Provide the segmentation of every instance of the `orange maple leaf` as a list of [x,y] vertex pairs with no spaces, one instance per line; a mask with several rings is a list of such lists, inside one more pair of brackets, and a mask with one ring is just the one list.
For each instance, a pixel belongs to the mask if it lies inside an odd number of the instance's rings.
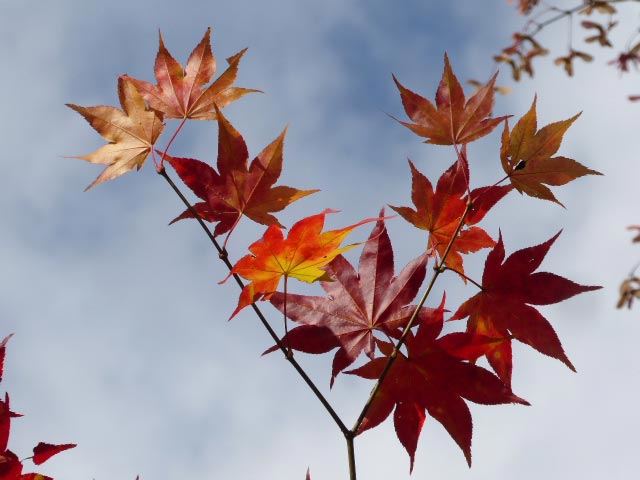
[[400,92],[403,105],[406,113],[415,123],[399,122],[420,136],[427,138],[426,143],[441,145],[465,144],[487,135],[503,120],[508,117],[487,118],[491,113],[493,106],[494,88],[497,72],[485,86],[481,88],[467,101],[463,90],[452,69],[447,55],[445,54],[445,68],[436,95],[436,106],[430,101],[406,88],[393,76],[395,82]]
[[154,111],[147,108],[144,100],[130,79],[122,75],[118,80],[118,91],[122,110],[111,106],[83,107],[71,104],[66,105],[81,114],[90,124],[97,131],[110,143],[87,155],[71,157],[82,159],[92,163],[110,165],[84,191],[104,182],[118,177],[135,168],[140,169],[145,162],[154,145],[164,129],[161,116]]
[[341,229],[322,232],[326,215],[337,211],[327,209],[321,213],[303,219],[293,225],[286,240],[279,225],[271,225],[260,240],[253,243],[249,248],[252,253],[240,259],[234,266],[229,275],[222,283],[232,275],[237,274],[250,281],[242,290],[237,307],[231,316],[235,316],[241,309],[259,300],[268,300],[276,290],[282,277],[291,277],[309,283],[321,280],[332,280],[323,268],[340,254],[355,247],[360,243],[339,247],[343,240],[355,228],[366,223],[379,220],[378,218],[370,218]]
[[[480,221],[491,207],[513,188],[495,186],[469,191],[469,171],[464,146],[460,158],[439,178],[435,191],[430,181],[409,161],[412,174],[412,199],[416,208],[390,206],[403,218],[418,228],[429,232],[428,246],[431,251],[442,259],[447,252],[445,264],[458,273],[464,274],[462,254],[474,252],[484,248],[493,247],[496,243],[483,229],[474,225]],[[467,208],[469,194],[477,206],[472,215],[468,215],[458,232],[458,225]],[[452,242],[451,248],[447,251],[447,246]]]
[[229,66],[212,84],[205,88],[203,86],[211,81],[216,72],[216,61],[211,49],[210,39],[211,29],[208,28],[203,38],[190,55],[185,69],[175,60],[166,48],[160,33],[159,46],[154,69],[157,85],[130,77],[144,98],[154,110],[164,113],[167,119],[189,119],[211,120],[216,118],[214,111],[216,104],[220,109],[249,93],[260,91],[232,86],[237,77],[239,63],[246,49],[227,59]]
[[580,114],[576,115],[572,118],[547,125],[541,129],[537,131],[536,100],[535,96],[531,108],[516,124],[511,133],[507,120],[502,136],[502,144],[500,154],[502,165],[512,184],[520,193],[524,193],[530,196],[552,201],[563,206],[546,185],[559,186],[567,183],[585,175],[602,175],[598,171],[589,169],[575,160],[564,157],[552,157],[559,148],[564,134]]

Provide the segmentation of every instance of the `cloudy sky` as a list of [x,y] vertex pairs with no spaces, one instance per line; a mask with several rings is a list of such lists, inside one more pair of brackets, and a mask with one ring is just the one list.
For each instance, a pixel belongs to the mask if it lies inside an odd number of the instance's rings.
[[[151,81],[160,28],[170,51],[183,63],[209,26],[213,31],[213,50],[220,61],[247,46],[237,85],[265,91],[240,100],[225,111],[255,155],[289,124],[282,184],[323,191],[295,204],[279,217],[286,225],[328,207],[343,211],[327,221],[336,228],[376,214],[383,205],[409,203],[410,174],[405,160],[411,157],[422,171],[435,178],[454,161],[451,149],[427,146],[385,114],[405,117],[390,73],[414,90],[432,98],[441,75],[445,50],[460,78],[488,79],[496,68],[491,59],[523,21],[504,0],[474,1],[255,0],[162,2],[113,0],[108,2],[0,0],[0,84],[2,169],[0,336],[15,332],[8,349],[4,386],[10,393],[13,409],[26,415],[14,422],[10,446],[23,459],[38,441],[80,445],[48,462],[39,470],[62,480],[204,479],[301,479],[309,466],[314,480],[347,478],[345,442],[329,417],[279,354],[259,357],[271,341],[248,310],[227,323],[239,293],[234,284],[216,285],[227,274],[195,222],[166,225],[183,207],[151,166],[83,193],[101,168],[64,156],[88,154],[104,142],[66,103],[82,105],[117,104],[116,81],[120,73]],[[630,478],[636,467],[640,370],[636,353],[640,311],[615,311],[618,284],[640,258],[625,227],[640,221],[637,196],[639,107],[624,98],[640,91],[637,74],[622,78],[604,63],[615,55],[607,51],[591,65],[578,65],[576,78],[568,79],[547,60],[538,64],[536,79],[513,85],[505,68],[497,83],[514,88],[514,94],[496,99],[495,114],[522,116],[537,92],[540,125],[583,113],[565,137],[561,152],[606,175],[581,179],[556,191],[566,208],[513,194],[489,216],[483,226],[494,236],[501,229],[508,252],[540,243],[564,229],[542,267],[586,285],[604,285],[603,289],[542,309],[555,327],[578,373],[525,347],[515,348],[514,391],[533,406],[471,406],[474,417],[473,467],[469,470],[459,449],[437,422],[428,418],[419,442],[413,478],[482,479]],[[389,421],[356,441],[359,479],[409,478],[408,458]],[[329,393],[329,360],[298,356],[349,426],[354,422],[372,384],[344,375]],[[496,133],[469,147],[473,186],[480,186],[501,178]],[[171,153],[216,161],[216,125],[204,122],[189,126]],[[398,268],[420,253],[425,237],[396,219],[389,222]],[[237,260],[264,228],[246,223],[235,234],[229,255]],[[446,288],[451,309],[476,291],[445,275],[437,295]],[[545,33],[549,45],[565,46],[567,27],[559,24]],[[624,44],[639,13],[629,8],[617,38]],[[468,270],[481,277],[483,254],[469,261]],[[351,238],[365,239],[369,227],[364,227]]]

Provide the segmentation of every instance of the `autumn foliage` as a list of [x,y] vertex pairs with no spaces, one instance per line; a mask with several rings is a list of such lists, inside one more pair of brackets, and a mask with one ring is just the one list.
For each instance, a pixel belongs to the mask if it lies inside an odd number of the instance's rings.
[[[553,64],[563,69],[566,75],[572,77],[587,64],[593,62],[596,55],[604,53],[608,65],[617,69],[622,75],[636,69],[640,64],[640,44],[636,15],[623,14],[620,10],[620,4],[637,2],[634,0],[576,0],[569,2],[541,2],[537,0],[517,0],[518,12],[527,18],[523,27],[512,35],[512,42],[502,49],[494,58],[497,64],[509,65],[513,80],[519,81],[526,76],[533,77],[535,73],[534,64],[541,58],[548,57],[553,52]],[[553,26],[564,29],[568,35],[568,45],[554,52],[556,45],[550,45],[543,35],[543,31]],[[622,46],[612,40],[611,34],[614,29],[625,31],[628,38]],[[632,101],[640,101],[640,96],[636,94],[627,96]],[[626,24],[626,20],[632,20],[632,25]],[[516,0],[507,0],[513,4]]]
[[[5,392],[5,397],[4,401],[0,400],[0,452],[0,480],[54,480],[50,477],[36,473],[23,473],[25,466],[23,462],[30,459],[34,465],[41,465],[53,456],[61,452],[75,447],[75,444],[52,444],[40,442],[33,449],[33,455],[24,459],[20,460],[16,454],[8,448],[12,418],[21,417],[22,415],[14,412],[10,409],[9,400],[9,394]],[[0,383],[3,375],[5,357],[7,344],[12,335],[8,335],[0,344]]]
[[[398,121],[429,144],[449,146],[452,162],[434,182],[420,171],[418,162],[409,161],[406,192],[414,206],[390,206],[401,218],[389,218],[383,209],[372,217],[336,230],[324,230],[325,215],[336,213],[330,209],[302,218],[287,232],[274,214],[317,190],[276,185],[283,169],[285,130],[250,162],[245,139],[220,110],[254,90],[234,86],[243,50],[227,60],[229,67],[214,81],[215,67],[208,29],[183,68],[170,54],[161,38],[154,69],[157,85],[124,75],[117,79],[121,108],[73,106],[108,143],[90,154],[76,158],[107,166],[89,188],[141,167],[151,155],[157,171],[170,184],[187,208],[172,221],[195,218],[206,232],[241,289],[236,309],[227,313],[231,318],[251,305],[276,344],[266,353],[281,350],[325,407],[345,437],[351,462],[350,478],[356,479],[353,439],[392,416],[397,436],[409,455],[411,470],[424,421],[441,422],[471,466],[472,417],[467,402],[489,405],[529,403],[511,390],[513,370],[512,343],[518,340],[574,369],[551,323],[536,307],[555,303],[600,287],[580,285],[553,273],[537,270],[559,234],[540,244],[507,255],[502,232],[489,232],[479,225],[491,210],[515,192],[562,205],[552,189],[586,175],[599,174],[574,160],[557,154],[563,137],[577,116],[538,127],[535,98],[529,111],[509,123],[510,115],[492,116],[496,76],[467,98],[446,54],[443,74],[433,102],[393,78],[409,121]],[[374,382],[373,389],[352,429],[347,427],[297,361],[297,352],[332,355],[330,386],[342,372]],[[202,160],[169,155],[171,144],[189,120],[214,120],[218,128],[217,169]],[[466,145],[488,135],[502,125],[493,163],[505,172],[490,185],[473,187]],[[407,265],[396,267],[386,221],[412,224],[426,245]],[[250,253],[232,263],[225,247],[243,217],[266,226],[263,236],[248,247]],[[446,305],[446,295],[440,300],[429,297],[436,280],[463,281],[472,293],[461,305]],[[470,274],[464,267],[465,255],[488,251],[482,275]],[[367,241],[343,245],[344,240],[353,230],[375,222]],[[294,279],[309,283],[318,282],[324,295],[295,294]],[[192,205],[169,176],[167,163],[198,199]],[[267,302],[275,308],[271,313],[283,317],[280,335],[261,309]],[[179,122],[163,150],[156,146],[171,118]],[[358,266],[352,265],[343,253],[362,244]],[[455,321],[459,331],[443,333],[444,321]],[[38,460],[45,459],[52,450],[35,453]],[[522,11],[532,8],[535,2],[521,3]],[[226,233],[222,247],[215,238]]]

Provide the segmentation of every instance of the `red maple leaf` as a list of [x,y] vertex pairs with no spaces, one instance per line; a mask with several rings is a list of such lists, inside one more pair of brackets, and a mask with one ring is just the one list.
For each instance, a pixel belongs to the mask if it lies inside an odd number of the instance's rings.
[[[425,277],[428,257],[426,253],[411,261],[395,278],[392,246],[384,222],[381,218],[377,223],[363,249],[360,259],[358,271],[342,256],[336,257],[325,269],[332,281],[319,282],[328,296],[306,296],[276,292],[271,298],[271,303],[282,312],[286,311],[289,318],[303,325],[291,330],[282,342],[294,349],[309,353],[324,353],[339,347],[334,357],[331,380],[331,386],[337,375],[353,363],[362,352],[373,359],[375,351],[374,331],[378,330],[391,335],[398,336],[395,331],[404,328],[415,310],[415,305],[408,305],[415,297]],[[434,309],[422,308],[420,318],[424,320],[433,313]]]
[[3,450],[0,454],[0,480],[22,480],[22,471],[23,467],[22,463],[15,453],[10,450]]
[[43,463],[53,456],[63,451],[76,447],[76,444],[63,444],[57,445],[40,442],[37,446],[33,448],[33,464],[39,465]]
[[210,86],[204,86],[212,80],[216,70],[216,62],[211,49],[210,41],[211,29],[208,28],[203,38],[190,55],[185,68],[173,58],[165,46],[161,33],[159,39],[159,47],[154,69],[157,85],[144,81],[129,77],[152,109],[164,113],[166,119],[176,118],[181,119],[216,119],[214,111],[216,107],[220,109],[249,93],[258,91],[232,86],[236,79],[240,60],[246,49],[227,59],[229,66]]
[[463,90],[452,69],[447,55],[445,53],[445,66],[442,78],[436,93],[435,107],[432,102],[404,87],[394,76],[394,80],[400,92],[403,105],[406,113],[414,123],[399,122],[420,136],[427,138],[426,143],[442,145],[465,144],[489,134],[505,117],[489,118],[493,107],[494,86],[497,74],[483,87],[477,90],[475,94],[467,101]]
[[[394,424],[398,438],[410,456],[410,469],[413,469],[415,451],[427,413],[441,423],[462,450],[469,465],[471,460],[472,418],[465,400],[483,404],[528,403],[514,394],[497,376],[482,367],[466,362],[448,353],[449,344],[445,345],[443,341],[446,337],[438,338],[443,326],[443,304],[439,309],[438,321],[421,322],[416,333],[410,332],[406,342],[407,355],[400,353],[383,382],[357,433],[380,425],[394,410]],[[387,363],[393,349],[391,343],[377,342],[385,356],[376,358],[359,368],[346,372],[374,380],[379,378]]]
[[475,252],[481,249],[494,246],[495,242],[482,228],[471,225],[478,223],[492,206],[510,191],[512,187],[493,186],[480,188],[469,193],[469,171],[464,147],[459,159],[440,177],[435,190],[427,177],[417,170],[413,163],[409,161],[412,174],[412,200],[416,208],[391,206],[391,208],[416,227],[429,232],[428,247],[442,259],[445,255],[448,246],[456,232],[467,207],[469,196],[472,200],[473,209],[469,211],[463,222],[465,226],[459,230],[446,257],[445,265],[464,275],[462,254]]
[[21,417],[22,415],[14,412],[10,410],[10,405],[9,394],[5,392],[5,397],[4,401],[0,400],[0,452],[4,452],[7,448],[10,434],[10,426],[11,418]]
[[[216,236],[233,230],[241,217],[245,216],[261,224],[282,226],[270,212],[282,211],[289,204],[319,190],[300,190],[286,186],[274,186],[282,171],[284,140],[286,130],[260,153],[252,162],[248,164],[249,155],[245,141],[238,131],[232,126],[219,110],[215,110],[218,114],[219,134],[217,166],[218,172],[204,162],[194,159],[165,156],[166,160],[170,163],[187,186],[204,201],[196,204],[194,208],[201,218],[210,222],[219,222],[214,231]],[[194,218],[190,210],[186,210],[170,223],[186,218]]]
[[501,234],[497,244],[487,257],[482,280],[482,290],[461,305],[450,320],[462,319],[468,317],[467,331],[500,340],[487,352],[486,356],[491,366],[505,383],[510,385],[512,368],[511,339],[516,339],[547,355],[559,360],[575,371],[574,367],[566,355],[559,339],[553,328],[547,320],[533,305],[548,305],[565,300],[577,294],[602,288],[598,286],[583,286],[555,274],[546,272],[535,272],[558,236],[560,232],[549,240],[539,245],[520,250],[512,254],[505,260],[505,252]]

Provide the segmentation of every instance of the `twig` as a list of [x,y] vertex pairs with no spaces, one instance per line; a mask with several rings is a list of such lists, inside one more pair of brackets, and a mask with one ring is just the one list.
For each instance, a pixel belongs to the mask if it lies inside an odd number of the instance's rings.
[[476,286],[481,290],[482,290],[482,285],[481,285],[477,282],[463,273],[453,268],[446,266],[445,265],[442,269],[451,271],[457,274],[463,278],[464,279],[470,282]]
[[[288,349],[279,338],[276,332],[274,331],[257,305],[254,302],[251,306],[265,328],[278,347],[283,353],[287,359],[312,391],[329,414],[345,437],[349,438],[352,434],[327,400],[294,357],[288,354]],[[219,254],[219,257],[230,271],[234,266],[230,263],[226,250],[221,247],[205,223],[169,176],[163,166],[159,167],[158,172],[168,183],[198,222],[207,235]],[[233,274],[234,279],[240,288],[244,288],[244,283],[237,274]]]
[[465,209],[441,259],[435,271],[425,292],[421,298],[387,362],[370,395],[351,431],[355,435],[356,435],[375,399],[379,392],[383,382],[387,376],[398,355],[400,349],[404,344],[411,328],[415,322],[438,277],[444,270],[444,263],[464,223],[466,217],[471,207],[471,202],[469,198]]

